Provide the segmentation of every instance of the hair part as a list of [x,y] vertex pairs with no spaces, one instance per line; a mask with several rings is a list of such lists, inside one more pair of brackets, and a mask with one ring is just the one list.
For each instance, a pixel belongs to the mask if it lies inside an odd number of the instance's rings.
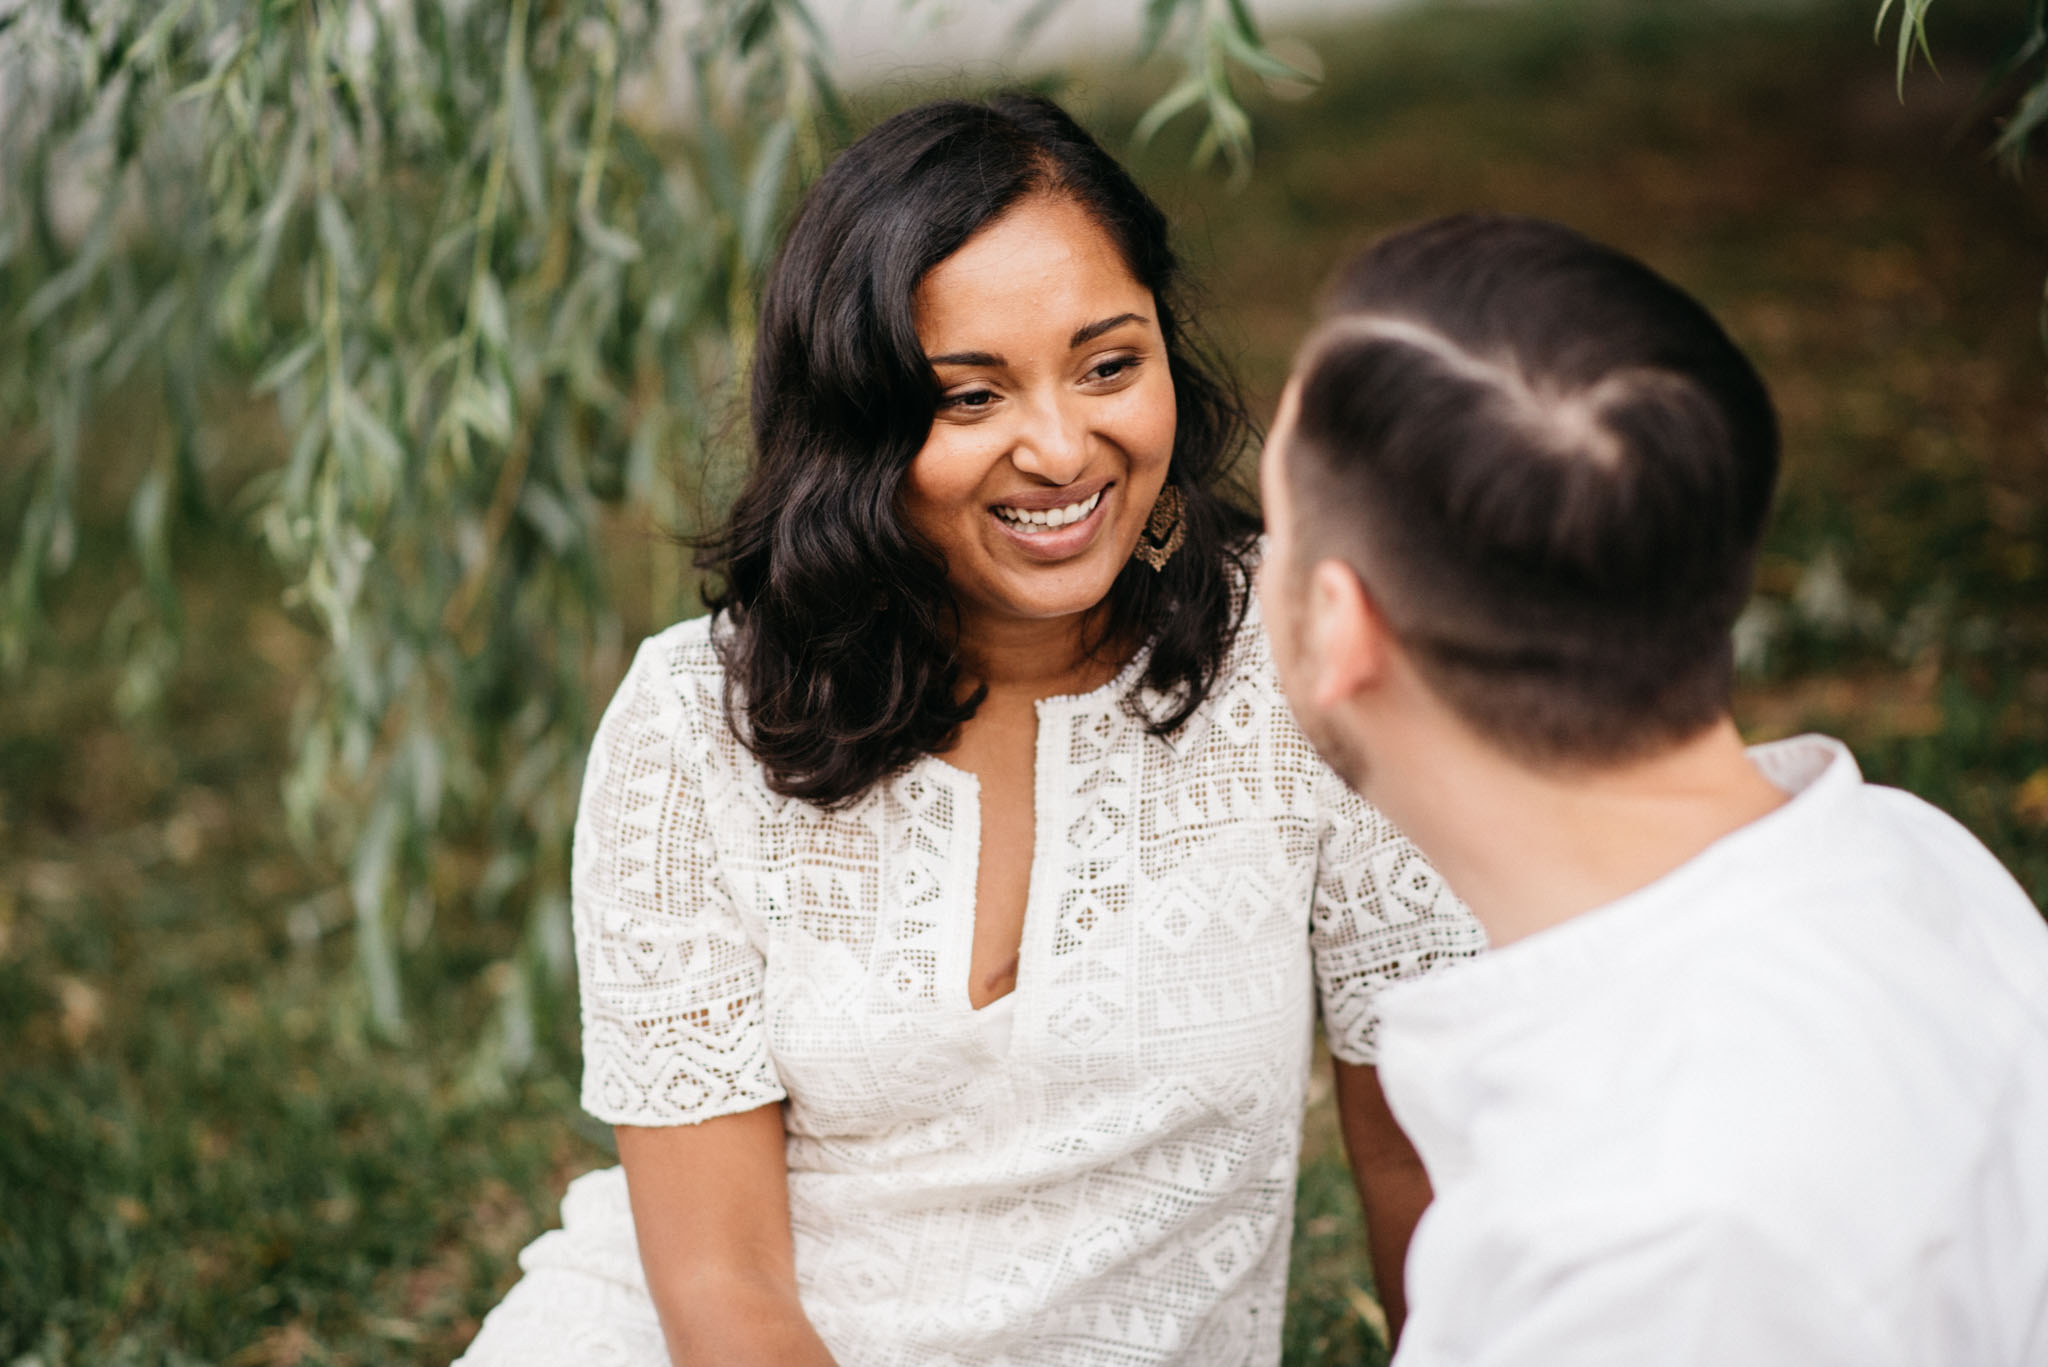
[[1504,750],[1540,764],[1622,762],[1690,738],[1728,713],[1734,672],[1730,629],[1745,600],[1775,480],[1779,435],[1769,396],[1754,369],[1702,306],[1637,261],[1550,222],[1501,216],[1461,215],[1397,232],[1371,247],[1338,276],[1326,322],[1302,349],[1298,422],[1285,461],[1302,515],[1303,554],[1340,556],[1354,567],[1428,683],[1470,727]]
[[1079,206],[1112,240],[1133,277],[1153,293],[1178,413],[1167,480],[1182,491],[1186,542],[1161,572],[1133,564],[1114,581],[1102,629],[1105,646],[1150,648],[1128,706],[1147,688],[1167,701],[1142,719],[1158,735],[1178,730],[1207,697],[1244,609],[1246,544],[1257,524],[1230,489],[1231,466],[1252,431],[1239,392],[1188,324],[1181,267],[1169,244],[1166,218],[1116,161],[1055,103],[1031,94],[1004,94],[984,102],[938,100],[887,118],[839,155],[804,199],[766,281],[750,376],[751,467],[724,526],[701,542],[696,564],[717,577],[704,599],[717,616],[729,716],[776,792],[827,806],[846,804],[916,757],[942,750],[984,696],[963,676],[958,614],[941,555],[913,531],[898,506],[905,475],[929,433],[941,389],[916,334],[915,293],[928,272],[1002,215],[1034,195],[1058,196]]

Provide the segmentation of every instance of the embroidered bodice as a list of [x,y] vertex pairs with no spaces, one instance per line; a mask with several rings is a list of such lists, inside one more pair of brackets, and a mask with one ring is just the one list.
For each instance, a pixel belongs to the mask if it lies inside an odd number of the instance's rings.
[[918,761],[839,812],[776,796],[728,726],[708,618],[670,628],[642,647],[596,735],[576,833],[574,906],[584,1033],[583,1105],[600,1120],[645,1126],[687,1124],[785,1099],[790,1200],[805,1309],[842,1364],[1277,1362],[1299,1130],[1317,1006],[1334,1054],[1372,1062],[1379,987],[1480,948],[1480,930],[1413,847],[1320,762],[1280,698],[1255,603],[1208,701],[1176,735],[1158,739],[1124,706],[1137,666],[1100,690],[1038,703],[1035,851],[1014,994],[977,1013],[966,996],[980,837],[977,780],[932,756]]

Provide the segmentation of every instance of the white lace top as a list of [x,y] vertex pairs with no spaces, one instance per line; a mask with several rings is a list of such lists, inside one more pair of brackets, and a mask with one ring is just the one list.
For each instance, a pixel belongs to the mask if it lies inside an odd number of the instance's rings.
[[1299,1133],[1318,1000],[1333,1053],[1372,1062],[1378,988],[1481,947],[1479,928],[1410,844],[1320,763],[1279,696],[1255,605],[1209,701],[1170,741],[1152,737],[1121,705],[1139,666],[1098,691],[1038,703],[1035,851],[1014,994],[977,1013],[967,998],[980,823],[977,780],[936,758],[922,759],[838,813],[775,795],[728,727],[706,619],[678,625],[645,643],[597,733],[576,832],[574,908],[584,1031],[583,1105],[601,1120],[645,1126],[687,1124],[785,1099],[789,1185],[801,1298],[818,1331],[846,1367],[947,1363],[1277,1363]]

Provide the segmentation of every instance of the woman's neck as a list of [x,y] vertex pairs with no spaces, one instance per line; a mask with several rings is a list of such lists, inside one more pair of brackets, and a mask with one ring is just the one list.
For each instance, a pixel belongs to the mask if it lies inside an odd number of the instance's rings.
[[1103,640],[1105,606],[1087,613],[1051,619],[1030,619],[963,614],[960,649],[972,686],[986,685],[990,693],[1038,698],[1088,691],[1110,680],[1121,665],[1120,653]]

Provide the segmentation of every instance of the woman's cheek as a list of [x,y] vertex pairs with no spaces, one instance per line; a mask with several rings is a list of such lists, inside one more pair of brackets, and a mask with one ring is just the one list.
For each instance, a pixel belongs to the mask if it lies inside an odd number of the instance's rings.
[[988,462],[979,451],[978,432],[936,429],[915,458],[910,471],[909,507],[912,521],[929,537],[946,542],[958,535],[952,530],[980,511],[977,497]]
[[1156,373],[1130,392],[1132,400],[1127,420],[1130,435],[1125,446],[1134,464],[1163,470],[1170,459],[1177,428],[1177,411],[1170,377]]

